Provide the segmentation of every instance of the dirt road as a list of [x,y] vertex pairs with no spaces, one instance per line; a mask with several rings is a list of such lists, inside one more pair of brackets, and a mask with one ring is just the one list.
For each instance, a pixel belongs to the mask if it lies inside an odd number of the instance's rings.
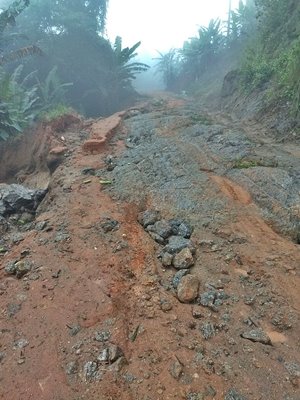
[[[0,273],[0,397],[5,400],[165,400],[170,399],[203,400],[299,400],[300,355],[299,244],[299,149],[289,143],[279,147],[256,125],[250,126],[204,109],[190,100],[159,96],[132,109],[104,120],[80,122],[63,132],[47,132],[47,138],[57,145],[61,140],[66,150],[64,158],[55,171],[36,170],[21,177],[24,185],[49,181],[49,191],[39,208],[36,220],[24,223],[20,215],[9,217],[9,226],[1,238]],[[20,261],[30,263],[30,271],[19,278],[7,273],[7,264]],[[103,146],[82,146],[89,136],[94,140],[107,139]],[[145,211],[155,219],[151,223],[145,223]],[[178,250],[173,243],[186,243]]]

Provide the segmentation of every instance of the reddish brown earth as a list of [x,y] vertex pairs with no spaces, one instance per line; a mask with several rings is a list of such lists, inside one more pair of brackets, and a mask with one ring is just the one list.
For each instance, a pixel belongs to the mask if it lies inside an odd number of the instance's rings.
[[[262,218],[250,195],[245,189],[228,179],[208,172],[211,184],[217,187],[220,198],[227,197],[237,217],[225,227],[220,227],[216,235],[226,243],[225,253],[212,243],[204,228],[197,229],[192,237],[197,246],[197,260],[192,272],[199,277],[202,293],[206,282],[215,283],[240,300],[229,302],[222,311],[216,312],[198,305],[180,303],[172,291],[168,291],[162,282],[173,275],[171,270],[164,271],[157,257],[158,246],[137,222],[138,213],[153,206],[150,199],[147,204],[130,204],[114,199],[109,193],[101,177],[81,175],[82,168],[105,168],[104,159],[109,153],[117,156],[125,150],[123,140],[114,140],[114,132],[125,139],[126,135],[122,120],[127,113],[119,113],[112,117],[94,122],[80,122],[58,133],[55,127],[39,133],[38,152],[46,146],[45,159],[54,147],[67,146],[68,152],[52,175],[43,159],[30,171],[23,171],[23,183],[33,186],[49,186],[49,192],[39,211],[37,222],[47,221],[47,229],[40,231],[34,229],[24,233],[24,240],[17,244],[10,244],[9,251],[0,257],[0,352],[5,354],[0,366],[0,398],[6,400],[134,400],[200,399],[299,400],[299,371],[290,375],[285,363],[299,363],[299,246],[273,231]],[[94,361],[106,344],[95,340],[95,332],[110,331],[108,342],[117,345],[123,350],[127,363],[121,369],[105,364],[99,366],[100,379],[87,380],[82,369],[87,362]],[[5,274],[4,267],[8,261],[20,259],[26,249],[25,257],[34,264],[36,270],[20,280]],[[270,336],[272,346],[252,342],[239,337],[243,331],[260,327]],[[91,139],[107,138],[104,147],[89,152],[81,145],[90,138],[82,131],[89,133]],[[208,341],[200,333],[201,324],[208,321],[213,323],[219,333]],[[101,221],[108,217],[119,221],[119,229],[106,233],[101,228]],[[181,376],[175,379],[169,371],[179,359],[182,369]],[[235,388],[242,397],[225,397],[230,388]],[[181,101],[171,99],[165,107],[174,109]],[[26,339],[28,343],[22,350],[15,345],[19,339]],[[164,204],[165,217],[173,217],[172,210]],[[255,304],[242,301],[246,296],[255,296]],[[71,334],[74,326],[80,326],[79,333]],[[250,317],[250,328],[242,321]],[[72,372],[67,371],[73,361],[75,366]],[[192,316],[196,308],[199,319]],[[277,325],[269,322],[277,318]],[[226,321],[225,314],[230,315],[230,320]],[[255,319],[260,311],[261,319]],[[173,133],[162,131],[164,135]]]

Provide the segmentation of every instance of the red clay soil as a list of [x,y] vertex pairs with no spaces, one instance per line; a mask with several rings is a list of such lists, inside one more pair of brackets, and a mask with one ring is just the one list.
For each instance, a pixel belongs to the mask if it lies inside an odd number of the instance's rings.
[[[230,336],[226,330],[226,324],[221,324],[219,314],[198,305],[198,315],[192,313],[196,305],[180,303],[176,297],[161,284],[162,276],[171,272],[164,272],[157,258],[158,246],[137,222],[137,214],[152,204],[139,206],[114,200],[106,190],[107,184],[101,182],[101,176],[86,176],[81,173],[82,168],[105,168],[104,157],[122,151],[122,145],[107,141],[104,147],[89,152],[82,145],[87,138],[82,131],[91,134],[90,139],[109,138],[115,131],[122,132],[122,113],[88,126],[81,123],[63,132],[46,134],[56,138],[47,147],[49,152],[55,146],[62,145],[68,147],[67,156],[53,174],[36,165],[31,173],[25,172],[24,183],[40,182],[49,183],[49,193],[42,206],[36,222],[46,222],[46,229],[25,231],[23,240],[10,246],[9,251],[0,257],[0,351],[3,356],[0,366],[0,398],[6,400],[133,400],[214,399],[283,400],[282,393],[289,395],[286,399],[299,399],[299,373],[290,376],[283,363],[296,361],[299,354],[299,324],[293,322],[293,327],[284,329],[294,315],[299,315],[299,276],[296,271],[299,266],[299,248],[287,239],[276,234],[261,218],[249,195],[244,189],[224,178],[211,175],[212,184],[219,185],[219,196],[227,196],[240,209],[239,218],[218,232],[219,237],[230,242],[228,253],[238,254],[225,262],[220,259],[217,248],[212,246],[205,235],[193,238],[199,249],[198,263],[211,266],[200,278],[201,284],[208,278],[241,298],[252,291],[250,284],[262,288],[267,280],[269,299],[264,302],[278,300],[279,326],[256,322],[271,337],[272,347],[242,339],[240,321],[251,316],[251,303],[237,302],[230,305]],[[84,373],[84,366],[97,358],[108,343],[118,345],[124,353],[124,365],[97,365],[97,375],[90,378]],[[4,266],[10,261],[23,258],[33,263],[35,270],[20,280],[5,274]],[[203,340],[198,325],[208,320],[213,321],[219,332],[211,341]],[[105,233],[101,224],[108,218],[118,221],[118,229]],[[230,388],[235,388],[243,397],[225,397]],[[98,337],[101,332],[109,332],[109,337],[102,343]],[[178,380],[169,372],[177,366]],[[246,285],[239,284],[244,277]],[[264,301],[264,294],[257,301]]]

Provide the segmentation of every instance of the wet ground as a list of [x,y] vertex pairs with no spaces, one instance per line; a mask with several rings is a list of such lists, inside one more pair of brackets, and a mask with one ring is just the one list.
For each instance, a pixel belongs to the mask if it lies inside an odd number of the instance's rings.
[[[103,120],[84,122],[57,134],[53,143],[57,146],[61,140],[67,150],[55,172],[36,169],[22,176],[23,184],[49,183],[49,192],[40,206],[35,222],[24,221],[24,216],[11,217],[1,238],[0,273],[0,396],[6,400],[94,400],[126,399],[145,400],[184,399],[191,400],[213,399],[222,400],[299,400],[300,355],[299,348],[299,225],[299,148],[290,142],[280,146],[259,126],[232,120],[229,116],[213,113],[190,100],[160,95],[127,112]],[[166,248],[177,234],[168,230],[175,219],[193,230],[191,238],[192,261],[184,273],[191,278],[174,281],[174,275],[179,272],[165,260]],[[139,212],[159,210],[159,224],[150,229],[138,222]],[[18,277],[7,273],[9,261],[30,265],[26,274]],[[82,145],[90,136],[95,141],[107,138],[105,145]]]

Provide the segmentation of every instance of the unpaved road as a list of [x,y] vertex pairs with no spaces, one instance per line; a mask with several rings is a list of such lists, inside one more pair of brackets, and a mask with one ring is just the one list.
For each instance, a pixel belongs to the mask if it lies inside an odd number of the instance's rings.
[[[279,146],[256,126],[246,126],[225,116],[210,113],[188,100],[161,96],[126,113],[93,123],[76,126],[62,133],[68,150],[63,162],[52,175],[47,196],[41,205],[35,221],[24,225],[10,218],[10,228],[0,240],[8,251],[1,255],[0,284],[0,397],[6,400],[132,400],[201,399],[234,400],[299,400],[300,354],[299,245],[295,243],[299,225],[299,149],[291,144]],[[191,303],[180,303],[172,280],[177,271],[172,267],[164,267],[159,256],[162,248],[137,221],[139,212],[158,209],[163,220],[181,219],[193,227],[192,240],[196,249],[195,262],[188,273],[200,280],[199,297]],[[32,264],[32,271],[20,279],[7,275],[4,269],[8,261],[25,260]],[[94,139],[107,134],[107,144],[93,153],[84,152],[81,145],[90,132]],[[44,171],[37,170],[22,179],[27,184],[47,179]],[[109,360],[107,349],[115,354],[116,362]],[[213,301],[203,301],[208,296],[213,296]]]

